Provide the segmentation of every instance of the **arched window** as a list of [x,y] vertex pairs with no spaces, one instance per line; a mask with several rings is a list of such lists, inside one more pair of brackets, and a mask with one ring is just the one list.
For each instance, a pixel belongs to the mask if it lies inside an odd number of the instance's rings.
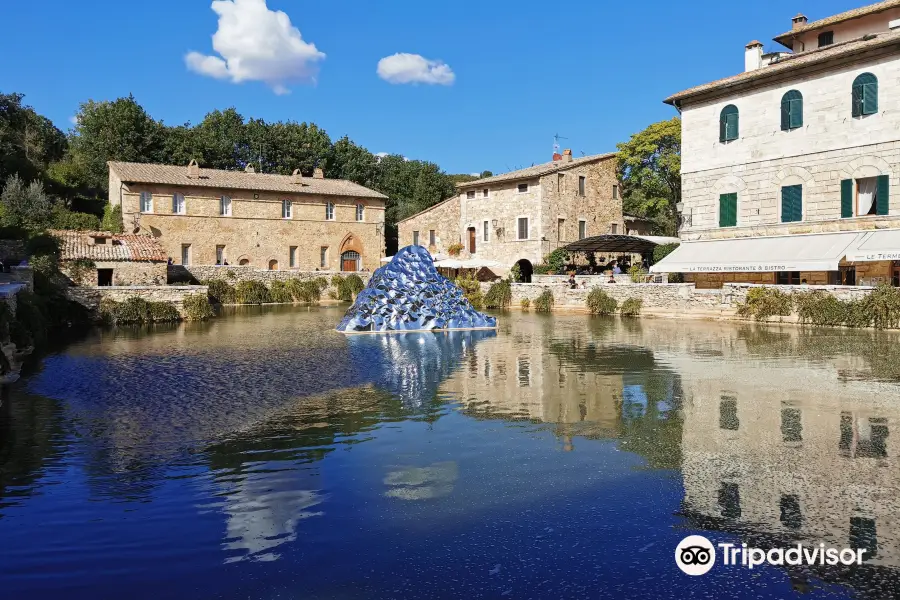
[[863,73],[854,80],[852,88],[852,117],[860,117],[873,114],[878,113],[878,84],[877,79],[872,73]]
[[738,108],[733,105],[728,105],[722,109],[720,116],[720,142],[727,142],[737,139],[739,135],[739,115]]
[[802,94],[796,90],[791,90],[784,94],[781,103],[781,130],[786,131],[802,127],[803,123],[803,101]]

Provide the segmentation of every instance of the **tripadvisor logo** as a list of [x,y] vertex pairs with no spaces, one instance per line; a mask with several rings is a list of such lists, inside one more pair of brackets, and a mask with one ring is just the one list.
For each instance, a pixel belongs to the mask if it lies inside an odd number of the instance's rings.
[[[817,546],[805,546],[801,544],[788,548],[772,548],[767,551],[759,548],[753,548],[744,543],[739,546],[732,543],[718,543],[722,556],[722,564],[726,566],[741,566],[751,569],[764,564],[777,565],[861,565],[866,549],[846,549],[826,548],[822,542]],[[706,574],[716,563],[716,549],[707,538],[697,535],[692,535],[683,539],[676,548],[675,553],[676,564],[686,574],[696,576]]]

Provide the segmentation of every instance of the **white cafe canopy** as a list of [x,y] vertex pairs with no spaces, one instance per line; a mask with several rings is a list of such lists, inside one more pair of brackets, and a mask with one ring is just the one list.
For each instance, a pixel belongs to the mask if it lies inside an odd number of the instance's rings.
[[833,233],[784,236],[743,238],[684,242],[660,262],[650,267],[650,271],[656,273],[690,273],[816,271],[837,271],[839,263],[858,240],[867,234],[855,232],[837,232]]
[[847,251],[846,260],[853,262],[862,262],[896,260],[900,260],[900,230],[879,230],[861,234],[859,240]]

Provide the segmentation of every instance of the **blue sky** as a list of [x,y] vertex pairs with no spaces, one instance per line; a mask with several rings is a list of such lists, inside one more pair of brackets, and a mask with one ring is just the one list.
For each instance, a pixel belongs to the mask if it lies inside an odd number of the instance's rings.
[[[706,0],[681,3],[654,1],[641,2],[496,0],[440,2],[267,0],[267,9],[284,12],[303,39],[298,56],[326,54],[308,62],[306,70],[283,64],[270,68],[307,73],[308,83],[286,82],[287,95],[260,81],[232,82],[226,72],[213,77],[187,69],[185,56],[190,52],[216,56],[211,38],[220,25],[209,0],[81,0],[6,1],[0,9],[0,91],[25,93],[26,101],[66,131],[81,101],[113,99],[131,93],[154,117],[170,124],[200,121],[209,110],[234,106],[246,117],[316,122],[335,139],[345,134],[371,150],[433,161],[450,173],[504,171],[550,160],[554,133],[569,138],[560,142],[577,156],[608,151],[650,123],[678,114],[661,99],[685,88],[742,71],[744,45],[754,38],[775,49],[772,37],[789,29],[791,16],[801,11],[813,20],[860,6],[849,0],[759,0],[752,5]],[[375,73],[380,60],[398,53],[416,54],[447,65],[430,83],[390,83]],[[231,37],[252,39],[249,20],[241,19]],[[225,68],[213,58],[208,73]],[[275,37],[257,31],[268,44]]]

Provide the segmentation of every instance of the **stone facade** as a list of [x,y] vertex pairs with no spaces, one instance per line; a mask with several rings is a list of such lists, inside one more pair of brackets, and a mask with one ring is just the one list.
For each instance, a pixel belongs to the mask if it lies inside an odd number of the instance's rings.
[[[616,158],[613,154],[573,159],[569,154],[552,163],[459,185],[460,196],[398,223],[400,247],[412,244],[417,231],[420,245],[430,246],[430,230],[435,230],[434,250],[444,254],[452,243],[461,243],[464,247],[461,258],[479,258],[501,263],[498,273],[503,274],[519,261],[527,261],[531,265],[540,264],[551,251],[581,238],[610,233],[625,233],[625,226],[616,172]],[[520,236],[519,219],[527,219],[527,231]]]
[[208,290],[207,286],[108,286],[72,287],[65,289],[70,300],[80,303],[93,311],[98,311],[102,299],[111,299],[119,303],[133,297],[138,297],[150,302],[172,302],[181,311],[185,296],[192,294],[207,294]]
[[[320,195],[302,192],[283,192],[259,190],[247,184],[247,189],[219,188],[192,185],[189,178],[181,185],[125,182],[111,168],[109,202],[114,206],[121,205],[125,230],[130,232],[137,222],[141,230],[150,232],[158,239],[175,264],[189,264],[216,265],[219,250],[228,264],[244,264],[258,268],[342,271],[349,263],[342,262],[342,254],[353,251],[359,254],[359,263],[347,270],[377,269],[384,254],[384,198]],[[152,196],[152,210],[141,213],[140,192],[149,192]],[[184,214],[175,214],[173,197],[176,193],[184,196]],[[229,216],[221,215],[221,200],[223,196],[231,199]],[[290,218],[283,216],[283,201],[290,201]],[[356,220],[360,204],[362,220]],[[328,203],[333,203],[333,212],[329,214]],[[252,178],[257,174],[247,173],[245,178]]]
[[109,261],[107,262],[95,262],[96,268],[86,277],[79,281],[74,281],[75,274],[70,267],[69,263],[64,262],[60,263],[60,271],[78,285],[97,285],[100,272],[104,270],[112,272],[112,286],[162,286],[167,284],[167,263],[159,261],[130,262],[126,261]]
[[[900,228],[900,96],[895,85],[900,77],[900,43],[860,51],[850,60],[845,58],[803,67],[803,51],[817,48],[798,38],[794,43],[798,55],[779,67],[762,65],[757,75],[765,75],[767,69],[777,69],[780,75],[731,86],[710,85],[705,91],[674,100],[682,113],[682,196],[684,221],[679,235],[686,241],[756,236],[789,236],[814,233]],[[859,216],[856,198],[859,179],[887,176],[889,183],[888,215]],[[895,9],[833,26],[835,42],[861,38],[866,34],[890,35],[887,25]],[[865,72],[878,79],[878,113],[853,118],[852,95],[854,79]],[[789,90],[802,93],[802,126],[788,130],[781,130],[782,99]],[[782,223],[781,198],[783,186],[802,186],[802,221]],[[739,116],[738,139],[720,143],[720,114],[728,104],[737,107]],[[720,227],[720,195],[737,193],[737,226]],[[842,218],[842,183],[845,179],[852,182],[854,212],[852,217]],[[889,271],[890,263],[874,266],[856,262],[857,270]],[[828,282],[828,272],[803,274],[809,282]],[[759,281],[750,274],[737,274],[741,281]],[[753,43],[747,47],[748,55],[757,50]],[[814,40],[818,31],[805,34]]]

